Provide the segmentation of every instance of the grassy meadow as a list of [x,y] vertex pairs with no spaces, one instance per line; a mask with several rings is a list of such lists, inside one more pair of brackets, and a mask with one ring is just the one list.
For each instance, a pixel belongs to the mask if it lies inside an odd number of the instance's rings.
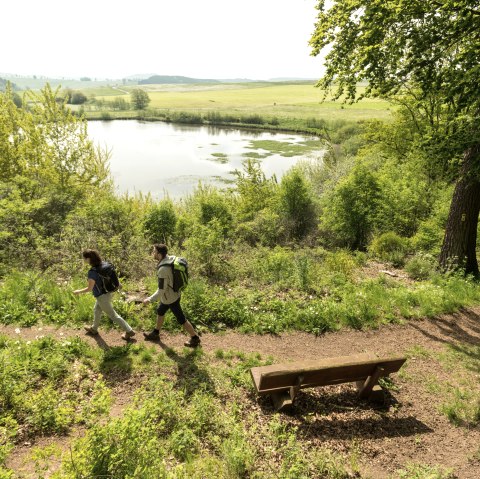
[[[225,114],[257,114],[265,117],[294,118],[302,119],[313,118],[361,120],[372,118],[388,118],[390,115],[388,103],[382,100],[370,99],[351,105],[342,105],[341,101],[328,100],[322,103],[324,92],[315,87],[313,83],[302,83],[298,84],[284,83],[247,83],[243,84],[223,84],[210,87],[203,85],[176,86],[171,87],[162,85],[146,85],[141,88],[148,92],[151,102],[148,107],[161,110],[184,111],[203,113],[214,110]],[[98,94],[98,98],[109,100],[116,90],[112,90],[106,95]]]

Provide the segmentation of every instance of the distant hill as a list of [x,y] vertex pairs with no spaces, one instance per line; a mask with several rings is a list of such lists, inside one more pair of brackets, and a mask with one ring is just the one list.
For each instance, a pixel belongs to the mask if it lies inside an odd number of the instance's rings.
[[275,78],[271,78],[267,81],[274,82],[293,82],[297,81],[306,82],[314,82],[318,81],[318,78],[314,78],[294,77],[277,77]]
[[151,77],[156,76],[156,74],[154,73],[147,73],[145,74],[136,74],[123,77],[124,78],[127,80],[133,80],[137,81],[140,80],[144,80]]
[[10,82],[11,87],[14,91],[16,90],[20,90],[20,88],[14,83],[6,79],[2,78],[0,78],[0,91],[5,91],[6,89],[7,83]]
[[138,81],[138,85],[155,84],[187,84],[210,83],[222,83],[218,80],[210,79],[200,79],[181,76],[152,75],[151,77]]

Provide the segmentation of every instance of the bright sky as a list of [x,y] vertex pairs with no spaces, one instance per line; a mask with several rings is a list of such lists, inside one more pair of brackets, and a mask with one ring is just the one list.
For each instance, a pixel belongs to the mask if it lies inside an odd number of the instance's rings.
[[18,0],[2,2],[1,15],[3,20],[0,30],[0,72],[27,75],[33,74],[54,77],[75,77],[120,78],[134,74],[149,73],[190,76],[200,78],[241,78],[264,79],[276,77],[295,77],[320,78],[322,69],[320,59],[311,57],[308,41],[313,31],[316,15],[315,0],[139,0],[134,1],[114,0]]

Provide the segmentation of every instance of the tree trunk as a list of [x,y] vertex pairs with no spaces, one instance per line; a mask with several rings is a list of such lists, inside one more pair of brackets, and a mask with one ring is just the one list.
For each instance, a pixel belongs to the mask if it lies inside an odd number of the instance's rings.
[[480,208],[480,182],[478,172],[478,162],[480,158],[480,143],[465,151],[459,180],[456,185],[451,204],[443,243],[439,260],[441,266],[444,271],[457,268],[464,269],[466,274],[472,274],[478,277],[479,269],[476,254],[477,227]]

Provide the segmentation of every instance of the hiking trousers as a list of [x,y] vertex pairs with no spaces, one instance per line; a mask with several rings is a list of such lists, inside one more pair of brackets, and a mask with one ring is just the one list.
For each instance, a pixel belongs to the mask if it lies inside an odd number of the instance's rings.
[[133,330],[128,324],[114,309],[112,303],[112,297],[113,293],[110,292],[96,297],[96,302],[94,308],[94,317],[93,328],[97,331],[100,324],[101,316],[103,311],[114,323],[119,325],[121,329],[127,332]]

